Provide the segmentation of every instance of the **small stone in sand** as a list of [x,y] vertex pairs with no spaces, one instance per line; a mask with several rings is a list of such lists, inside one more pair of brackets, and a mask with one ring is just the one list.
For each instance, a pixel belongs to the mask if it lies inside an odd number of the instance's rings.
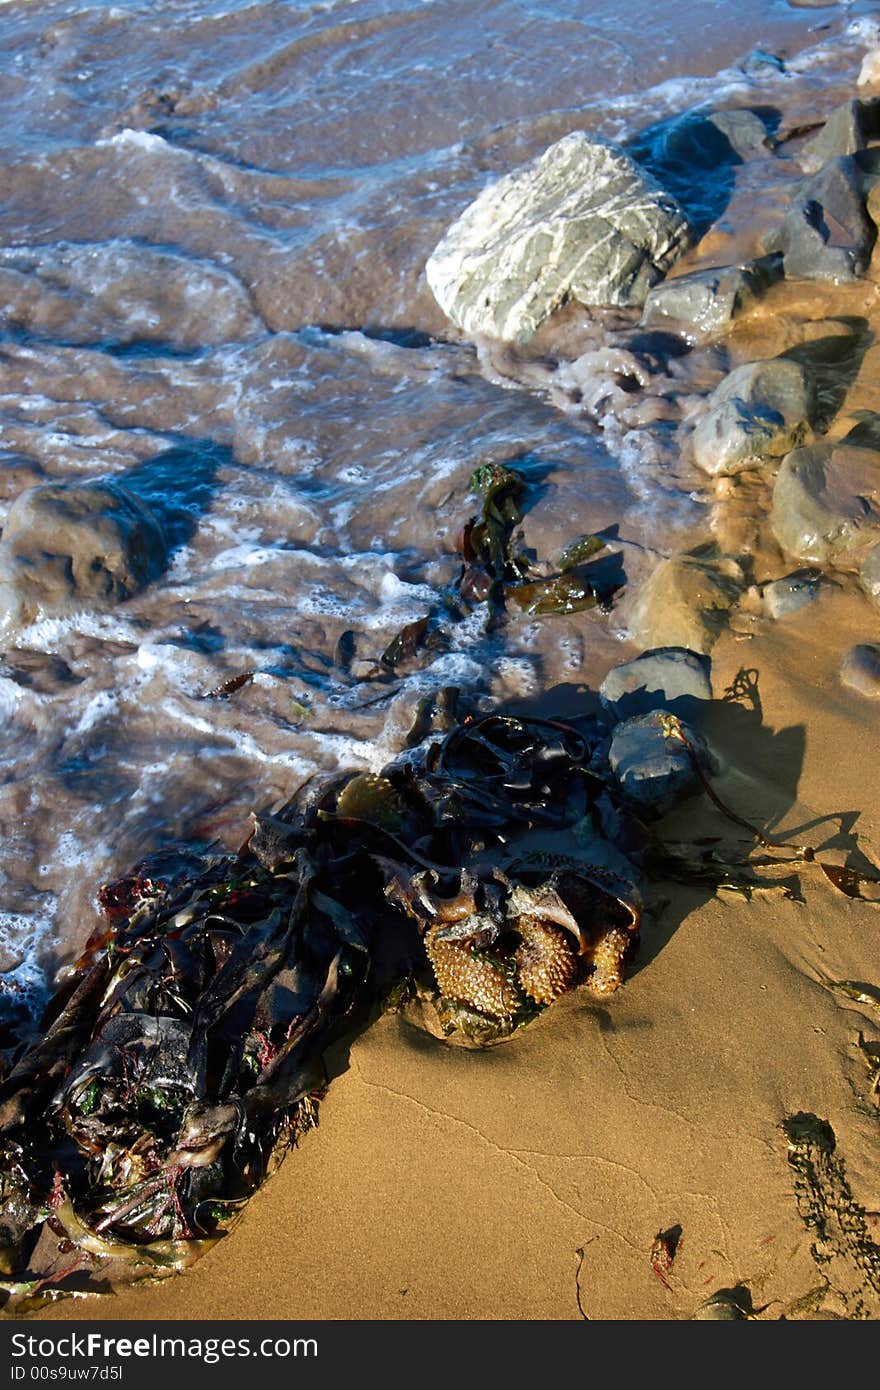
[[835,444],[825,443],[794,450],[783,461],[776,479],[771,514],[771,525],[777,541],[786,554],[813,564],[839,563],[880,539],[880,451],[845,442]]
[[106,611],[157,578],[167,564],[168,548],[163,529],[148,506],[114,479],[102,482],[43,484],[21,493],[10,509],[0,545],[0,627],[26,624],[41,617],[62,615],[81,610]]
[[872,644],[860,644],[853,647],[847,654],[841,666],[840,679],[845,686],[868,698],[880,700],[880,646]]
[[[610,765],[625,797],[641,809],[661,814],[670,809],[678,801],[699,789],[699,779],[686,746],[678,740],[668,738],[664,730],[663,709],[648,714],[628,719],[618,725],[613,733],[609,754]],[[711,758],[703,740],[691,727],[682,727],[701,764],[708,768],[711,764]]]
[[783,271],[782,256],[778,254],[759,258],[746,264],[711,268],[668,279],[650,290],[646,299],[642,319],[644,325],[682,324],[687,337],[704,337],[716,333],[752,304],[769,286],[782,278]]
[[764,585],[762,595],[764,609],[768,616],[777,620],[790,615],[802,609],[818,597],[822,587],[822,574],[819,570],[803,569]]
[[867,52],[862,62],[857,81],[859,86],[867,86],[880,85],[880,47]]
[[756,111],[745,108],[738,108],[713,112],[706,117],[707,121],[724,135],[736,155],[743,159],[753,154],[766,153],[768,148],[772,148],[773,140],[764,121]]
[[690,717],[699,703],[711,700],[712,696],[708,660],[705,656],[681,647],[667,647],[655,649],[610,670],[601,684],[599,692],[603,706],[618,719],[625,719],[663,709],[682,717]]
[[880,543],[869,550],[862,563],[859,576],[862,585],[866,593],[876,604],[880,605]]
[[698,653],[708,653],[727,622],[730,609],[735,606],[745,585],[743,575],[734,562],[719,564],[700,555],[682,554],[663,560],[645,584],[633,607],[628,624],[634,640],[644,647],[670,646],[683,647]]
[[786,277],[844,282],[857,278],[867,267],[876,232],[866,212],[860,174],[853,156],[834,158],[800,185],[782,222],[763,238],[763,249],[768,252],[782,251]]
[[877,135],[877,99],[861,100],[853,98],[837,108],[830,114],[821,130],[803,146],[798,161],[806,173],[818,172],[825,164],[836,157],[855,153],[865,148],[868,140]]

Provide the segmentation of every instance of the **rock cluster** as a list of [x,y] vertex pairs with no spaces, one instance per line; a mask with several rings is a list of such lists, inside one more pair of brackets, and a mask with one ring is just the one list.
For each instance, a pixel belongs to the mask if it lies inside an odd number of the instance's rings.
[[[811,341],[776,358],[736,366],[705,400],[690,437],[690,458],[708,476],[721,480],[748,472],[773,489],[768,525],[785,559],[807,565],[855,571],[868,598],[880,606],[880,417],[865,417],[843,438],[822,438],[832,424],[864,350],[848,325],[845,333]],[[669,278],[649,292],[641,321],[647,326],[667,325],[692,341],[719,333],[777,278],[845,283],[862,276],[872,255],[880,209],[880,154],[880,98],[850,100],[832,113],[818,134],[801,145],[798,162],[806,175],[796,186],[780,222],[763,238],[764,260]],[[753,589],[735,575],[735,556],[677,555],[660,563],[636,602],[630,620],[631,635],[640,642],[678,642],[707,653],[732,609],[748,591],[752,611],[780,620],[800,610],[828,587],[820,571],[804,568]],[[846,667],[841,678],[851,686],[854,680]]]

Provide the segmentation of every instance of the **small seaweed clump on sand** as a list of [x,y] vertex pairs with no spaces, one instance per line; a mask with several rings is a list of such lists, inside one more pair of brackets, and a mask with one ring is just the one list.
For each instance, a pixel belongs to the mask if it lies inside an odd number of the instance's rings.
[[276,814],[254,816],[251,834],[239,854],[188,858],[160,876],[148,862],[99,894],[105,920],[49,1007],[39,1039],[14,1055],[0,1093],[0,1254],[9,1309],[23,1311],[64,1292],[98,1291],[114,1280],[160,1276],[185,1267],[228,1229],[243,1204],[301,1133],[315,1123],[326,1048],[392,1000],[433,1031],[475,1047],[503,1039],[579,982],[606,996],[619,985],[641,918],[635,870],[624,850],[630,824],[635,847],[639,826],[623,813],[606,764],[607,733],[598,719],[573,724],[492,714],[459,722],[442,738],[429,739],[376,774],[352,773],[312,779]]

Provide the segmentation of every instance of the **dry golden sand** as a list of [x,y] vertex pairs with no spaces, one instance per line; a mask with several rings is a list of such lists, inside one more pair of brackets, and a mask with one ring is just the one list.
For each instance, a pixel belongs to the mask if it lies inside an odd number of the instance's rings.
[[[685,1319],[716,1288],[745,1283],[764,1317],[777,1317],[825,1284],[798,1209],[782,1123],[792,1112],[809,1111],[832,1124],[854,1201],[866,1210],[866,1230],[878,1239],[880,1119],[855,1037],[880,1035],[880,1015],[831,993],[822,978],[880,982],[880,909],[836,895],[816,869],[799,872],[804,903],[760,890],[750,903],[732,893],[679,890],[659,921],[647,923],[635,969],[618,996],[600,1006],[583,990],[567,997],[521,1036],[487,1053],[463,1052],[413,1032],[396,1016],[386,1016],[354,1043],[322,1106],[321,1123],[250,1204],[238,1228],[187,1275],[100,1301],[67,1302],[43,1315],[55,1318],[579,1318],[576,1278],[580,1264],[580,1301],[592,1319]],[[840,688],[836,669],[847,646],[877,634],[877,613],[856,593],[835,589],[808,609],[746,640],[729,635],[716,648],[712,683],[720,694],[744,665],[757,670],[764,722],[728,705],[714,708],[705,729],[724,765],[717,786],[743,813],[843,858],[852,850],[880,862],[879,767],[875,705]],[[880,1296],[846,1252],[831,1259],[834,1291],[820,1301],[833,1313],[878,1312]],[[666,1288],[651,1270],[650,1249],[657,1231],[679,1223],[684,1237]],[[682,833],[737,835],[700,798],[678,813]]]

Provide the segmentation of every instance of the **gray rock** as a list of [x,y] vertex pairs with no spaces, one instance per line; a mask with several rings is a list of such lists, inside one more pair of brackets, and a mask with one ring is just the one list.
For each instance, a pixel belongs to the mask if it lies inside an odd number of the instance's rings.
[[[668,736],[664,731],[663,710],[624,720],[613,732],[609,753],[609,763],[621,789],[628,801],[642,810],[662,814],[672,808],[675,803],[698,790],[700,783],[687,747],[679,740]],[[705,743],[697,733],[688,726],[683,726],[685,734],[694,749],[701,764],[705,767],[711,762]]]
[[728,375],[708,398],[704,413],[692,434],[693,459],[701,469],[713,476],[729,475],[758,466],[767,458],[781,457],[804,440],[815,406],[813,384],[802,365],[784,356],[773,360],[744,364]]
[[816,564],[857,564],[859,553],[880,538],[880,453],[872,449],[842,442],[819,444],[793,451],[783,461],[776,479],[771,514],[772,531],[783,551],[797,559]]
[[786,617],[800,610],[817,598],[823,586],[823,576],[819,570],[803,569],[764,585],[762,591],[762,598],[766,614],[776,620]]
[[859,577],[866,594],[880,607],[880,542],[868,551],[861,565]]
[[711,701],[712,696],[708,660],[704,655],[679,647],[666,647],[646,652],[633,660],[613,668],[608,672],[599,689],[600,698],[605,708],[618,720],[646,714],[659,709],[664,709],[684,718],[692,717],[701,702]]
[[723,570],[711,559],[683,553],[662,561],[643,586],[631,610],[628,625],[634,640],[647,649],[662,646],[684,647],[697,653],[708,653],[727,622],[730,610],[737,604],[744,587],[744,576],[735,564],[726,563]]
[[61,483],[36,486],[19,496],[10,509],[0,545],[0,628],[25,624],[44,616],[55,616],[81,610],[106,610],[137,592],[161,573],[167,561],[167,544],[162,528],[147,505],[115,481],[87,483]]
[[744,159],[752,155],[764,152],[773,145],[772,139],[764,122],[756,112],[748,109],[733,109],[710,113],[706,120],[724,135],[735,154]]
[[646,298],[642,319],[642,325],[656,325],[672,321],[690,331],[688,336],[704,337],[716,333],[752,304],[769,286],[783,277],[783,260],[780,253],[741,265],[712,268],[668,279],[650,290]]
[[820,131],[803,145],[798,157],[798,162],[805,173],[815,173],[833,158],[852,154],[864,148],[866,142],[862,127],[859,99],[852,98],[834,110],[826,120]]
[[693,239],[691,225],[674,199],[617,147],[583,132],[573,132],[549,148],[538,160],[488,186],[449,229],[426,263],[426,278],[435,298],[451,320],[466,333],[526,342],[542,322],[564,302],[572,298],[588,305],[626,306],[643,304],[646,293]]
[[853,280],[866,268],[877,231],[867,214],[859,172],[853,156],[834,158],[816,174],[801,184],[781,224],[764,238],[763,247],[766,252],[782,251],[786,277],[825,280],[840,282]]
[[756,47],[739,65],[740,70],[750,76],[760,79],[765,79],[769,74],[782,72],[786,71],[784,60],[781,56]]
[[868,698],[880,700],[880,646],[872,644],[860,644],[853,647],[847,654],[841,666],[840,673],[841,682],[847,687]]

